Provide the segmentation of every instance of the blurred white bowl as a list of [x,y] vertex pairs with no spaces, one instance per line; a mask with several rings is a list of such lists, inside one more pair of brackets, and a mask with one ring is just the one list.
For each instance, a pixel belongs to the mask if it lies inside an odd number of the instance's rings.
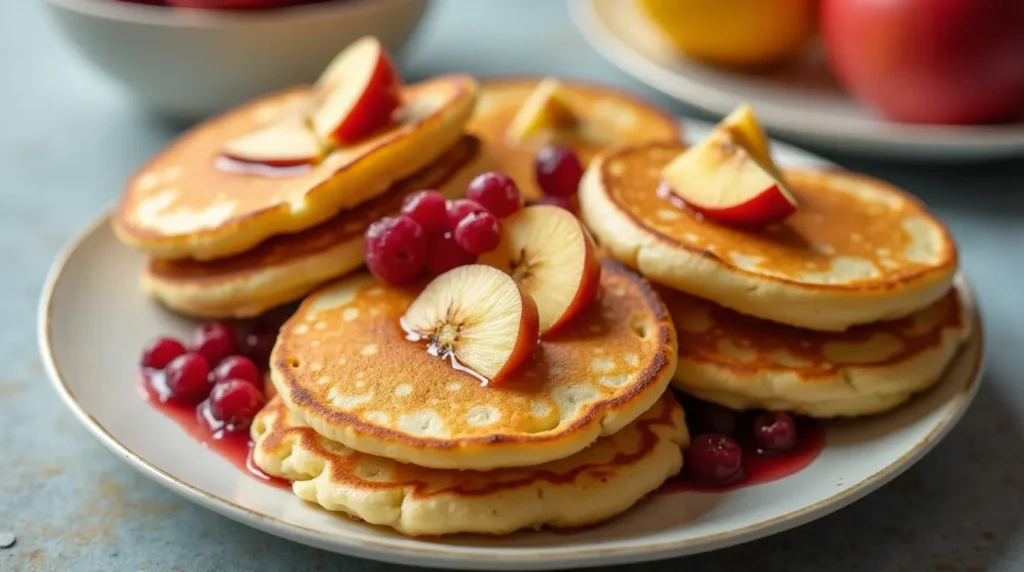
[[396,56],[424,16],[429,0],[339,0],[267,11],[229,12],[171,8],[125,3],[112,0],[46,0],[56,23],[83,54],[134,94],[142,105],[160,114],[178,118],[195,119],[223,111],[242,102],[288,86],[311,83],[338,52],[362,35],[375,35]]

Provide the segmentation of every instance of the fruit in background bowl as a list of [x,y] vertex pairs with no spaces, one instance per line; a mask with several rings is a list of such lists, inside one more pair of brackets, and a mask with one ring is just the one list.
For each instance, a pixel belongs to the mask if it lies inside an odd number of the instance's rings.
[[1024,3],[1017,0],[823,0],[821,8],[822,36],[833,71],[850,91],[892,120],[911,123],[964,124],[993,122],[1020,117],[1024,109]]
[[375,37],[364,37],[343,50],[327,67],[315,85],[313,97],[316,103],[310,115],[310,119],[314,132],[323,140],[340,146],[366,137],[389,123],[394,112],[400,107],[402,82],[394,64],[385,49]]
[[689,207],[710,219],[727,224],[744,225],[764,225],[782,221],[797,210],[797,202],[788,189],[783,177],[772,161],[768,147],[768,140],[749,107],[741,106],[717,125],[706,139],[683,152],[663,169],[662,175],[669,192],[681,199]]
[[816,0],[638,0],[642,11],[663,32],[676,48],[688,56],[714,64],[734,66],[753,66],[780,62],[800,53],[815,31]]
[[580,222],[570,211],[549,204],[525,207],[521,212],[505,221],[505,236],[502,244],[494,252],[481,258],[481,263],[489,264],[509,273],[536,303],[539,314],[541,335],[551,333],[580,314],[597,296],[600,281],[601,267],[594,243]]
[[497,269],[479,263],[456,268],[437,277],[427,285],[402,316],[401,323],[411,341],[427,341],[429,353],[444,359],[450,359],[452,364],[496,384],[527,361],[536,349],[538,336],[538,310],[534,302],[511,277]]

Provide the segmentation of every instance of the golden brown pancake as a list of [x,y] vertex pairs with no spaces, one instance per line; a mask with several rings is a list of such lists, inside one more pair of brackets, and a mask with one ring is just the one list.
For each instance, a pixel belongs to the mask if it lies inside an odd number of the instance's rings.
[[130,181],[113,219],[118,236],[130,245],[162,258],[216,259],[244,252],[270,236],[302,231],[386,191],[393,184],[431,163],[459,140],[476,101],[477,85],[469,76],[444,76],[407,87],[403,93],[404,103],[397,124],[357,144],[336,149],[311,168],[277,172],[282,176],[239,172],[223,168],[221,150],[227,142],[275,122],[309,103],[310,91],[304,88],[283,92],[249,104],[203,124],[185,134],[141,170]]
[[489,162],[478,139],[466,135],[455,146],[428,166],[393,185],[387,192],[350,210],[346,210],[313,228],[294,234],[274,236],[242,254],[213,261],[150,259],[142,275],[143,288],[171,309],[187,315],[205,318],[244,318],[258,315],[271,308],[300,298],[318,286],[362,266],[364,262],[363,235],[372,222],[397,212],[406,196],[422,189],[436,189],[451,197],[461,196],[471,179],[489,168]]
[[955,287],[933,305],[902,319],[853,327],[844,332],[814,332],[745,316],[698,298],[663,287],[657,289],[668,307],[678,331],[680,354],[673,385],[693,395],[735,409],[789,410],[816,417],[853,416],[880,412],[898,406],[915,393],[934,385],[962,342],[970,336],[972,322]]
[[398,321],[422,287],[390,288],[365,275],[350,276],[309,296],[283,327],[271,358],[271,376],[279,394],[299,419],[322,435],[359,451],[425,467],[487,470],[502,467],[535,465],[569,456],[629,424],[660,397],[674,372],[677,353],[675,331],[662,303],[644,280],[614,262],[603,264],[600,298],[550,339],[542,340],[529,362],[498,385],[483,386],[476,376],[454,369],[449,363],[428,354],[425,345],[408,341]]
[[573,112],[577,114],[580,127],[577,131],[553,132],[550,139],[535,140],[519,145],[506,135],[509,124],[523,103],[543,78],[539,77],[519,77],[483,80],[476,110],[468,125],[469,130],[484,140],[489,147],[499,169],[510,175],[528,198],[539,198],[542,194],[535,181],[533,164],[535,151],[544,144],[557,144],[574,149],[585,166],[598,153],[610,147],[656,141],[679,141],[681,125],[678,118],[663,111],[635,96],[609,87],[568,80],[561,80],[567,89],[566,95]]
[[681,407],[668,392],[647,412],[615,434],[598,439],[592,446],[567,458],[532,467],[504,469],[484,472],[424,468],[358,452],[321,436],[308,427],[277,398],[270,402],[252,424],[254,463],[268,474],[294,481],[293,490],[300,498],[378,525],[388,526],[408,535],[438,535],[462,533],[506,534],[522,528],[555,527],[577,527],[600,522],[623,512],[682,469],[682,451],[689,439]]
[[659,190],[661,169],[685,148],[681,145],[653,144],[609,152],[590,165],[580,189],[580,214],[598,240],[617,258],[648,278],[752,316],[815,330],[840,331],[854,325],[901,317],[928,306],[947,293],[958,265],[956,247],[946,228],[919,201],[895,187],[867,176],[836,170],[784,170],[800,208],[784,222],[761,229],[743,229],[715,223],[666,198]]

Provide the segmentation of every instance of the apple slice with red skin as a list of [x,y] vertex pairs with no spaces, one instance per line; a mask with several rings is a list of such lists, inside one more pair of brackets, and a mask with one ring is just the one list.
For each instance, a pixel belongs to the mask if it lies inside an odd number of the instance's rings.
[[320,141],[312,131],[299,119],[290,119],[280,123],[230,141],[222,149],[222,154],[229,159],[245,163],[263,165],[276,168],[285,168],[316,164],[321,160],[324,151]]
[[410,305],[401,319],[401,326],[411,341],[427,341],[427,352],[442,359],[449,359],[454,367],[481,378],[486,383],[500,384],[532,357],[538,342],[538,310],[532,298],[507,274],[493,267],[477,264],[471,264],[452,269],[433,279]]
[[762,163],[726,130],[715,130],[707,139],[688,149],[665,167],[662,175],[672,192],[692,209],[715,221],[738,226],[755,226],[781,222],[794,213],[798,205],[774,165]]
[[315,133],[323,140],[339,146],[355,142],[368,136],[389,124],[394,113],[401,105],[402,81],[390,56],[378,40],[372,37],[364,37],[347,47],[329,64],[315,85],[313,97],[315,103],[310,118]]
[[581,313],[597,296],[600,284],[601,266],[596,247],[588,232],[572,213],[562,208],[550,205],[527,206],[519,212],[503,220],[504,235],[497,249],[480,257],[479,263],[492,265],[509,273],[534,300],[538,308],[541,336],[554,333]]

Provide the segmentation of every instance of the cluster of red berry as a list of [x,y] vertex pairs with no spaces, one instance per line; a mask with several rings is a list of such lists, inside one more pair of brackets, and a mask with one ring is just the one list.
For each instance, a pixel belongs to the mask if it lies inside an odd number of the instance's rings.
[[[407,284],[417,279],[426,271],[435,276],[462,265],[475,263],[478,256],[494,250],[501,242],[500,220],[518,212],[524,201],[518,186],[508,175],[498,172],[486,172],[474,178],[467,187],[466,198],[449,201],[439,192],[432,190],[419,191],[406,198],[398,216],[383,218],[371,224],[365,233],[365,258],[368,269],[378,279],[393,285]],[[535,178],[546,196],[534,202],[555,205],[574,211],[575,194],[583,172],[582,165],[573,151],[560,147],[545,147],[537,153],[535,161]]]
[[718,405],[689,398],[685,403],[689,428],[695,436],[685,452],[685,469],[695,482],[707,485],[725,485],[734,483],[744,478],[744,450],[739,441],[750,442],[753,454],[776,454],[792,451],[798,444],[797,424],[793,416],[785,412],[761,412],[750,422],[745,415]]
[[256,364],[267,364],[276,336],[272,331],[252,332],[240,337],[227,325],[219,322],[209,322],[196,327],[187,345],[172,337],[161,337],[150,343],[143,352],[140,364],[147,384],[160,400],[187,406],[198,405],[197,411],[211,426],[212,430],[239,431],[247,430],[252,420],[265,403],[263,388],[263,371]]

